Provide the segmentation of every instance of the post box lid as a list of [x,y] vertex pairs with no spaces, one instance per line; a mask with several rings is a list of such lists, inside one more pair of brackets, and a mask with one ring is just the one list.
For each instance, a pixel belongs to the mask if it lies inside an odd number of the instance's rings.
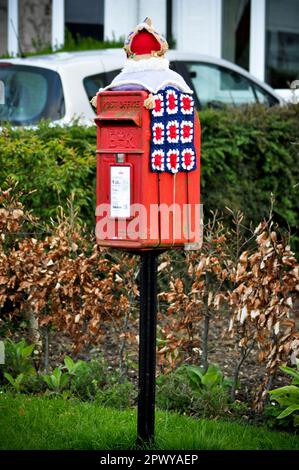
[[148,96],[148,92],[142,91],[126,91],[118,92],[112,91],[114,92],[104,92],[99,94],[99,112],[95,119],[96,122],[99,126],[102,123],[114,121],[117,122],[129,121],[139,127],[142,125],[142,115],[144,111],[144,99]]

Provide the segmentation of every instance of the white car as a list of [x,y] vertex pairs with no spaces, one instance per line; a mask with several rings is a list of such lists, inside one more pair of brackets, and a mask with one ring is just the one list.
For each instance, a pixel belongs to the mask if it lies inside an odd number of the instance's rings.
[[[120,49],[109,49],[105,50],[55,54],[25,58],[5,59],[0,60],[0,125],[8,122],[15,126],[29,126],[36,125],[42,119],[61,124],[69,124],[75,117],[82,125],[89,125],[93,123],[95,113],[90,101],[99,89],[109,84],[125,63],[125,52]],[[254,77],[243,69],[227,61],[196,54],[170,51],[167,56],[170,61],[170,67],[182,75],[189,85],[194,91],[196,104],[199,109],[207,107],[223,107],[227,105],[237,106],[248,103],[262,103],[268,106],[284,103],[282,98],[269,86]]]

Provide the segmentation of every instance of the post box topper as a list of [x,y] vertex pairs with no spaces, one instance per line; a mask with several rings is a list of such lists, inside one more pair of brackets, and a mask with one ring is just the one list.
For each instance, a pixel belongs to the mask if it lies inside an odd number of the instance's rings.
[[[128,59],[122,70],[107,87],[100,89],[91,102],[97,107],[97,116],[95,120],[98,126],[97,142],[98,146],[97,181],[97,239],[100,244],[125,248],[143,249],[167,247],[182,247],[197,250],[201,245],[200,170],[199,166],[200,150],[200,126],[198,117],[194,110],[193,92],[179,74],[169,69],[169,62],[165,57],[168,47],[167,41],[154,30],[150,18],[146,18],[127,37],[124,47]],[[103,208],[107,204],[106,219]],[[133,230],[133,226],[138,229],[138,234]],[[162,214],[164,205],[166,214]],[[138,221],[134,220],[137,213]]]

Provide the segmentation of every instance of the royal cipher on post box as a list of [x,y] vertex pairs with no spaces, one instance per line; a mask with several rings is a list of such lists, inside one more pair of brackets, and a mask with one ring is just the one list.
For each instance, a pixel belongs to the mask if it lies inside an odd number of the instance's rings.
[[95,119],[97,126],[97,166],[96,189],[96,233],[97,241],[100,245],[132,250],[164,249],[171,248],[200,249],[202,233],[200,194],[200,123],[194,105],[192,95],[182,93],[169,86],[151,97],[154,101],[153,109],[149,110],[143,104],[150,94],[145,90],[123,91],[103,91],[97,95],[97,115]]

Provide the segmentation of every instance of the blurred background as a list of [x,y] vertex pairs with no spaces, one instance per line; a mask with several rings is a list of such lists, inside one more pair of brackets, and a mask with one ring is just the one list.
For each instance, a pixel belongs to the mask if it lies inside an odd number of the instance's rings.
[[92,38],[97,41],[120,41],[139,22],[147,16],[151,16],[157,30],[165,35],[172,48],[188,52],[195,52],[229,60],[251,72],[254,76],[267,83],[277,90],[287,90],[292,82],[298,78],[299,62],[299,0],[154,0],[150,2],[141,0],[0,0],[0,56],[6,54],[15,55],[42,50],[49,46],[52,50],[60,49],[65,43],[66,39]]

